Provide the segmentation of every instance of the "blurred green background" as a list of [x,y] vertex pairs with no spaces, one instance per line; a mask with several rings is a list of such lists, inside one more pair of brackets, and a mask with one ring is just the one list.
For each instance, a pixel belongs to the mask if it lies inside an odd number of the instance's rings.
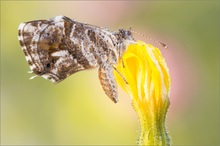
[[[218,1],[142,1],[135,2],[123,1],[112,1],[105,2],[99,1],[72,1],[55,2],[51,1],[45,2],[39,1],[33,2],[23,1],[1,1],[1,145],[29,145],[34,144],[59,145],[64,144],[75,145],[84,144],[135,145],[138,135],[139,125],[137,116],[132,107],[130,99],[121,88],[119,91],[119,103],[115,104],[105,95],[102,89],[97,76],[97,69],[79,72],[66,79],[65,81],[55,85],[48,81],[40,77],[30,81],[31,74],[27,74],[29,68],[22,51],[17,38],[17,30],[20,23],[32,20],[43,19],[47,19],[59,15],[64,15],[79,21],[105,27],[114,31],[120,28],[128,29],[131,25],[134,31],[140,32],[148,35],[159,41],[166,43],[170,47],[167,49],[161,48],[162,53],[166,60],[169,67],[172,80],[171,99],[171,104],[168,112],[167,123],[168,130],[174,145],[219,145],[219,57],[220,35],[220,6]],[[136,38],[152,44],[157,45],[147,39],[139,36],[135,36]]]

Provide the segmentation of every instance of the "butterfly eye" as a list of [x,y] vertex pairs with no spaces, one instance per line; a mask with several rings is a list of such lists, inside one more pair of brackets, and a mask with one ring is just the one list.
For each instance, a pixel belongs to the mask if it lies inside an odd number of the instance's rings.
[[131,35],[131,31],[127,31],[127,35],[130,36]]

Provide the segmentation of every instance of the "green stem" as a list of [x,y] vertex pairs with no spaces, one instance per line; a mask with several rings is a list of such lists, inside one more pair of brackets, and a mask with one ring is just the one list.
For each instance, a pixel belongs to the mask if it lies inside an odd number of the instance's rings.
[[162,145],[165,146],[170,145],[170,139],[168,134],[166,130],[165,121],[167,110],[169,106],[169,101],[167,102],[159,102],[163,105],[160,105],[160,107],[156,106],[153,106],[153,103],[141,103],[143,102],[133,100],[133,106],[136,111],[138,115],[139,120],[141,129],[138,144],[141,145],[154,145],[158,146]]

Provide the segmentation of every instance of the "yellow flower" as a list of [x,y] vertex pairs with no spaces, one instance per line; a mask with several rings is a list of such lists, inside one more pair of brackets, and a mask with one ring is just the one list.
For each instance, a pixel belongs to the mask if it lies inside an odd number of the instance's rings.
[[[165,121],[167,110],[170,104],[169,100],[170,88],[170,78],[169,71],[164,59],[160,53],[159,49],[149,44],[145,44],[144,42],[139,41],[135,44],[130,44],[122,57],[119,62],[116,66],[116,69],[121,73],[114,72],[116,79],[118,83],[130,96],[132,100],[132,104],[134,108],[138,115],[139,120],[141,129],[139,138],[138,143],[140,145],[170,145],[170,139],[166,130]],[[123,80],[122,75],[124,78]]]

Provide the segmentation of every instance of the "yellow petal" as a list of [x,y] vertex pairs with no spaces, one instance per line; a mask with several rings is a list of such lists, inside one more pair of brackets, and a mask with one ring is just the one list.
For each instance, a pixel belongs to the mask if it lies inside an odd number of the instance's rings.
[[[114,72],[116,79],[118,83],[131,97],[133,106],[138,115],[141,127],[139,142],[140,145],[144,145],[148,144],[155,145],[169,145],[170,143],[169,137],[166,131],[165,123],[166,113],[169,106],[170,80],[169,71],[164,58],[162,56],[158,48],[156,48],[150,44],[146,44],[139,40],[136,44],[130,44],[122,57],[116,67],[121,74],[120,76],[117,72]],[[121,75],[125,78],[128,83],[128,85],[121,76]]]

